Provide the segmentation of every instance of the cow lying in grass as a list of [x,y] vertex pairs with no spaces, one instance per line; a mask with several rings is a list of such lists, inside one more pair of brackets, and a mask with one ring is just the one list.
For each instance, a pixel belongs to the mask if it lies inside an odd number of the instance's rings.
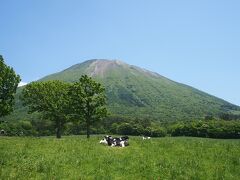
[[119,138],[114,138],[111,136],[104,136],[104,137],[100,142],[100,144],[104,144],[112,147],[120,146],[118,147],[124,147],[129,145],[128,141],[129,137],[128,136],[124,136]]
[[5,131],[6,130],[2,129],[1,128],[0,135],[5,135]]
[[143,136],[142,138],[143,140],[147,140],[151,139],[151,137],[147,137]]

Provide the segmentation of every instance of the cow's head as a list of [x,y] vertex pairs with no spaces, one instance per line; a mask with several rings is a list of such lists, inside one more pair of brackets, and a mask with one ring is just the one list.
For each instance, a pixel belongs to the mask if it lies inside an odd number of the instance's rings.
[[106,139],[104,137],[101,141],[100,139],[100,142],[98,143],[103,144],[107,145],[108,143]]
[[108,136],[104,136],[104,137],[101,141],[100,139],[100,144],[103,144],[111,146],[113,141],[113,138],[112,137],[107,135]]

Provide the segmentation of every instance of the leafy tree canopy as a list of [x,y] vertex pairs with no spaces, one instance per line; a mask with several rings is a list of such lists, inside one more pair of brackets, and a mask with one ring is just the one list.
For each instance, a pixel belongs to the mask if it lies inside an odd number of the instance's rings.
[[14,97],[17,88],[20,81],[21,80],[19,75],[16,75],[15,71],[10,67],[5,64],[4,61],[3,57],[0,54],[0,117],[10,114],[13,111]]
[[65,123],[69,120],[78,120],[86,124],[87,132],[87,137],[91,136],[90,135],[90,126],[107,115],[107,110],[105,106],[106,102],[106,98],[104,93],[104,89],[101,84],[96,82],[91,78],[87,76],[82,76],[79,81],[73,84],[66,83],[59,81],[38,82],[34,82],[26,86],[22,93],[23,104],[29,107],[29,112],[39,112],[43,113],[44,117],[54,122],[56,126],[56,134],[57,138],[61,138],[61,132]]
[[86,75],[83,75],[79,80],[79,81],[75,83],[70,87],[70,91],[69,91],[71,106],[70,104],[71,111],[74,116],[79,119],[83,119],[85,121],[87,128],[87,136],[89,139],[90,133],[90,125],[106,116],[107,114],[107,110],[105,106],[106,104],[106,98],[105,93],[104,95],[105,90],[100,83],[98,83],[91,78]]
[[35,112],[42,112],[44,117],[51,120],[55,123],[56,129],[56,134],[57,138],[61,138],[61,131],[64,125],[68,119],[68,107],[69,103],[68,98],[68,89],[70,85],[66,83],[59,81],[50,81],[46,82],[34,82],[26,86],[22,93],[22,99],[25,105],[29,107],[29,111],[30,113]]

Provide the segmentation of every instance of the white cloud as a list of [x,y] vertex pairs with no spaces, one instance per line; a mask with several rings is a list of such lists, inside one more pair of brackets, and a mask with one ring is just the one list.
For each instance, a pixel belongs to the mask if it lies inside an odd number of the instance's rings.
[[18,85],[18,87],[24,86],[28,84],[27,82],[20,82]]

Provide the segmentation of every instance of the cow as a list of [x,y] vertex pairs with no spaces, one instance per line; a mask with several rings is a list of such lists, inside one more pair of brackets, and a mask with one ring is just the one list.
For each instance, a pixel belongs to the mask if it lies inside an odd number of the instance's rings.
[[128,141],[129,137],[127,136],[122,136],[124,137],[117,138],[113,138],[113,142],[111,146],[113,147],[116,146],[124,147],[129,145]]
[[143,140],[147,140],[151,139],[151,137],[147,137],[143,136],[142,138]]
[[104,144],[112,147],[120,146],[118,147],[124,147],[129,145],[128,141],[129,137],[128,136],[124,136],[119,138],[115,138],[117,137],[113,138],[112,136],[104,136],[104,137],[101,141],[100,139],[100,144]]
[[111,146],[112,142],[112,137],[107,135],[108,136],[104,136],[104,137],[101,141],[100,139],[100,144],[103,144]]
[[5,130],[3,129],[1,129],[0,133],[1,135],[5,135]]

